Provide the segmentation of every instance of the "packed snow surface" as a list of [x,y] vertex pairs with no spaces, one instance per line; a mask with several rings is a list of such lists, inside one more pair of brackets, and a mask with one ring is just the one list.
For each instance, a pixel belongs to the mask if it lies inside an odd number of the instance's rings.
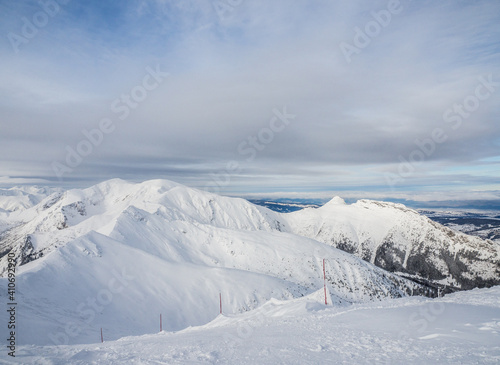
[[[428,299],[417,297],[396,299],[373,303],[355,304],[348,307],[325,306],[321,301],[321,291],[303,298],[285,301],[272,299],[257,309],[243,314],[225,314],[202,326],[188,328],[177,332],[165,331],[160,333],[152,328],[149,334],[100,343],[100,333],[94,333],[94,344],[63,346],[21,346],[15,361],[0,360],[0,364],[16,363],[29,364],[139,364],[143,365],[176,364],[404,364],[500,364],[500,286],[487,289],[480,289],[448,295],[442,298]],[[109,329],[105,328],[104,337]]]

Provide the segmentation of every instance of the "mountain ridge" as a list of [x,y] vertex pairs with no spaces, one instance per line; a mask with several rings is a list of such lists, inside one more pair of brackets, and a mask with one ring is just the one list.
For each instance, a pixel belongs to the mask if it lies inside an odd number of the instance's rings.
[[[352,255],[309,238],[295,235],[281,215],[243,200],[223,197],[193,189],[165,180],[157,180],[136,184],[113,180],[85,189],[74,189],[50,195],[38,204],[14,216],[25,220],[12,221],[0,239],[3,256],[0,263],[5,270],[6,252],[13,252],[18,261],[17,278],[23,323],[34,324],[29,329],[21,324],[22,342],[39,344],[90,343],[99,326],[114,327],[109,337],[115,339],[128,335],[141,335],[155,326],[157,318],[150,313],[164,313],[166,329],[177,330],[210,322],[218,313],[220,292],[225,312],[234,313],[251,310],[274,298],[285,300],[309,295],[323,288],[323,258],[326,266],[327,302],[338,306],[416,295],[436,296],[435,290],[381,269]],[[132,278],[123,285],[123,290],[116,291],[116,273]],[[65,323],[74,323],[80,331],[74,335],[65,329]],[[7,286],[7,279],[3,276],[0,286]],[[128,328],[127,321],[133,321],[133,331]],[[94,310],[88,302],[100,304]]]
[[[162,216],[168,221],[182,220],[232,229],[270,232],[275,231],[292,233],[319,241],[355,255],[381,268],[429,285],[443,285],[452,288],[465,289],[494,285],[500,281],[498,265],[500,246],[492,242],[455,232],[434,222],[402,204],[363,199],[348,205],[338,195],[321,207],[304,209],[290,213],[278,213],[250,203],[244,199],[224,197],[190,188],[171,181],[158,179],[136,184],[119,179],[112,179],[85,189],[75,189],[53,192],[32,207],[14,212],[12,221],[4,220],[0,226],[0,257],[13,248],[21,264],[35,260],[54,249],[92,230],[108,235],[112,232],[119,216],[123,213],[140,215],[140,210]],[[0,273],[5,265],[0,258]]]
[[369,200],[360,200],[350,205],[338,204],[338,198],[317,209],[307,209],[286,214],[286,220],[296,234],[312,238],[346,251],[387,270],[405,275],[424,282],[462,289],[498,285],[500,281],[500,245],[490,240],[485,240],[454,231],[435,222],[402,204]]

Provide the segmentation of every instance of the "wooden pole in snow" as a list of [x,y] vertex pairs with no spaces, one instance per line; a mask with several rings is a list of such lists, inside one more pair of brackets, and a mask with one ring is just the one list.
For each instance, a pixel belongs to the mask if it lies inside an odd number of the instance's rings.
[[160,314],[160,332],[162,332],[162,314]]
[[222,314],[222,306],[221,293],[219,293],[220,308],[220,314]]
[[101,327],[101,343],[103,343],[103,331]]
[[324,282],[324,291],[325,301],[325,305],[329,304],[327,302],[326,282],[326,278],[325,263],[325,259],[323,259],[323,266]]

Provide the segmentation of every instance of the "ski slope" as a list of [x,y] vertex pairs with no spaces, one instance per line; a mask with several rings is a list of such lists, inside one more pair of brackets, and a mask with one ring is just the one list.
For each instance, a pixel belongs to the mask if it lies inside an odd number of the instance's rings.
[[255,310],[241,314],[229,313],[218,317],[206,325],[188,328],[181,331],[165,331],[160,333],[152,327],[150,333],[140,336],[123,338],[117,341],[107,341],[100,343],[100,333],[94,333],[94,343],[85,345],[59,346],[22,346],[14,362],[0,360],[0,364],[16,363],[31,364],[139,364],[143,365],[174,364],[400,364],[498,364],[500,360],[500,287],[480,289],[448,295],[442,298],[428,299],[420,297],[405,298],[353,305],[348,307],[324,306],[321,291],[302,298],[287,301],[271,300]]

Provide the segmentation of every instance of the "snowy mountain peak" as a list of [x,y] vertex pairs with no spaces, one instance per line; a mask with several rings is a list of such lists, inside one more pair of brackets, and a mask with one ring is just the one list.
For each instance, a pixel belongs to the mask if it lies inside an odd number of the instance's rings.
[[417,215],[421,215],[417,211],[407,207],[403,204],[383,201],[379,201],[367,199],[360,199],[353,205],[363,207],[370,209],[387,209],[392,210],[396,209],[407,213],[411,213]]
[[8,213],[16,212],[21,212],[32,207],[37,204],[47,196],[53,193],[62,191],[63,189],[33,186],[21,186],[8,189],[0,189],[0,209]]
[[389,271],[398,273],[422,282],[437,284],[463,289],[496,285],[500,284],[500,246],[494,242],[455,232],[400,204],[367,200],[360,200],[354,204],[344,205],[328,203],[320,209],[307,209],[283,215],[294,233],[308,237],[348,252]]
[[321,207],[319,208],[322,209],[327,209],[332,206],[345,205],[347,205],[346,204],[345,200],[338,196],[333,197],[331,200]]

